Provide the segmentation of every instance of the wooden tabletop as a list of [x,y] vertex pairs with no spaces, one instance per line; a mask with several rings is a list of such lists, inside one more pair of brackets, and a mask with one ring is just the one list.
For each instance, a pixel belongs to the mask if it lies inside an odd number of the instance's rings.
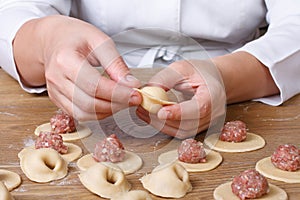
[[[0,168],[9,170],[18,173],[22,179],[22,184],[17,188],[11,192],[15,199],[25,200],[44,199],[102,199],[87,190],[81,183],[78,177],[79,171],[75,162],[69,163],[69,172],[66,178],[60,180],[42,184],[30,181],[23,173],[20,167],[17,155],[22,148],[35,140],[34,131],[37,126],[48,121],[58,108],[51,102],[46,94],[37,95],[24,92],[20,87],[17,82],[10,77],[0,68],[0,129],[1,141],[0,150],[1,154],[0,159]],[[245,153],[221,153],[224,159],[221,165],[217,168],[208,172],[194,173],[190,173],[190,179],[194,189],[181,199],[213,199],[213,190],[219,185],[226,182],[231,181],[233,176],[246,169],[254,168],[257,161],[265,157],[270,156],[276,147],[281,144],[290,143],[300,146],[300,96],[296,96],[279,107],[274,107],[251,101],[228,106],[226,120],[232,120],[239,119],[246,122],[249,131],[261,135],[266,141],[266,146],[262,149],[256,151]],[[128,135],[123,131],[127,128],[126,124],[131,118],[135,120],[134,112],[126,112],[132,118],[122,116],[111,117],[96,123],[87,123],[93,130],[93,136],[84,140],[79,140],[72,142],[82,147],[84,154],[89,153],[93,147],[93,138],[106,134],[115,133],[119,134],[127,149],[137,153],[144,159],[144,165],[141,170],[127,177],[132,186],[132,189],[143,189],[139,180],[146,172],[150,172],[157,164],[157,157],[161,151],[165,151],[170,148],[173,142],[178,143],[179,141],[158,133],[149,138],[137,138],[132,135]],[[282,188],[288,193],[289,199],[300,199],[300,184],[289,184],[269,179],[269,182],[274,184]],[[141,76],[147,76],[147,73],[141,71]],[[165,199],[157,197],[153,196],[153,199]],[[199,138],[204,138],[204,135],[200,135]]]

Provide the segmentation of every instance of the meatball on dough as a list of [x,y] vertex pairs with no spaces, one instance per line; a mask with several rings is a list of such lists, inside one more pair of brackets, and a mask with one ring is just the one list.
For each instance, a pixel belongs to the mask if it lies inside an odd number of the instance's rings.
[[256,163],[256,170],[258,171],[265,176],[274,180],[282,181],[288,183],[300,183],[300,170],[294,171],[295,172],[286,171],[279,169],[274,166],[271,161],[271,157],[266,157]]
[[207,162],[201,163],[186,163],[182,162],[177,159],[178,155],[177,150],[173,150],[162,154],[158,157],[158,162],[161,164],[165,164],[169,163],[176,162],[180,163],[188,172],[196,172],[209,171],[217,167],[222,161],[223,160],[221,155],[217,152],[211,150],[205,149],[207,156],[206,155]]
[[219,140],[219,134],[212,134],[207,137],[204,141],[204,143],[212,149],[217,151],[224,152],[244,152],[257,150],[263,148],[265,145],[265,140],[260,136],[256,134],[248,132],[246,140],[237,143],[231,142],[227,142]]
[[[108,162],[100,162],[104,165],[114,167],[112,166],[117,165],[125,174],[129,174],[133,173],[139,169],[140,169],[143,163],[142,159],[136,154],[125,150],[125,159],[121,162],[114,163]],[[88,154],[82,157],[77,161],[77,165],[80,170],[84,171],[96,164],[99,163],[94,159],[92,154]]]
[[[215,189],[213,195],[215,200],[222,200],[226,199],[235,200],[241,200],[232,192],[231,187],[231,182],[227,182],[227,183],[222,184]],[[282,189],[272,184],[269,184],[269,192],[265,195],[260,198],[257,199],[260,200],[287,200],[288,198],[288,197],[285,191]]]
[[[77,129],[77,131],[70,133],[59,134],[63,137],[64,142],[65,141],[69,141],[81,139],[87,137],[92,133],[90,129],[84,125],[79,123],[80,124],[76,127]],[[41,125],[36,128],[34,133],[38,136],[41,131],[51,131],[51,127],[50,123],[46,123]]]

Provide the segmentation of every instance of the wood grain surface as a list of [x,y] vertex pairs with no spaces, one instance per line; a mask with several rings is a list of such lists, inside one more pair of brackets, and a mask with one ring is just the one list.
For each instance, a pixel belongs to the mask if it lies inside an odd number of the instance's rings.
[[[34,94],[28,94],[21,89],[17,82],[0,69],[0,133],[1,139],[0,150],[1,154],[0,159],[0,168],[9,170],[18,173],[22,179],[22,184],[10,193],[18,200],[53,199],[102,199],[87,190],[80,182],[78,177],[79,171],[75,162],[69,163],[69,172],[66,178],[48,183],[41,184],[30,181],[21,171],[17,154],[23,147],[31,143],[35,140],[34,131],[37,126],[48,121],[57,109],[57,108],[49,99],[46,93],[38,95]],[[248,127],[249,131],[261,135],[266,141],[266,146],[262,149],[256,151],[244,153],[221,153],[224,159],[221,165],[217,168],[208,172],[194,173],[190,173],[190,179],[194,189],[181,199],[213,199],[213,190],[219,185],[225,182],[231,181],[233,177],[243,170],[254,168],[256,161],[270,155],[278,145],[285,143],[291,143],[300,147],[300,96],[296,96],[279,107],[274,107],[251,101],[228,106],[227,110],[226,121],[238,119],[245,121]],[[136,125],[144,130],[149,128],[134,116],[134,110],[130,109],[129,112],[122,113],[118,116],[108,118],[99,122],[91,122],[85,123],[93,130],[93,134],[90,138],[72,142],[83,148],[84,154],[90,153],[96,140],[106,135],[113,133],[117,133],[124,143],[126,148],[139,154],[144,159],[144,165],[141,170],[127,177],[132,186],[132,189],[143,189],[139,179],[146,173],[151,171],[157,164],[157,157],[160,153],[176,146],[180,141],[158,133],[149,138],[145,132],[137,137],[133,134],[137,132],[134,127],[125,125],[130,120],[136,121]],[[288,193],[289,199],[300,199],[300,184],[289,184],[269,179],[269,182],[282,188]],[[155,71],[147,72],[142,70],[136,73],[146,81]],[[203,140],[206,134],[200,134],[198,139]],[[134,130],[131,134],[127,134],[126,130]],[[151,196],[155,199],[165,199],[154,196]]]

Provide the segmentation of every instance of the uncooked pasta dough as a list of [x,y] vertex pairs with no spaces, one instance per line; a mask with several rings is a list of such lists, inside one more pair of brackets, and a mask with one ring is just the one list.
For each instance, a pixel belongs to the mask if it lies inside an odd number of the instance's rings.
[[68,162],[64,160],[61,156],[56,150],[49,148],[43,148],[39,149],[31,150],[30,153],[21,154],[20,159],[20,165],[22,170],[27,177],[31,180],[35,182],[49,182],[55,180],[60,179],[66,176],[68,171]]
[[141,105],[143,108],[151,113],[157,113],[160,108],[165,105],[169,105],[176,104],[176,102],[172,102],[168,100],[168,98],[167,94],[164,89],[160,87],[151,86],[147,86],[140,89],[135,88],[135,90],[139,91],[141,94],[143,98]]
[[186,195],[186,193],[192,190],[192,186],[189,179],[189,175],[187,171],[186,171],[184,167],[177,163],[170,163],[172,164],[160,165],[153,170],[152,173],[148,174],[144,176],[140,179],[143,185],[143,187],[153,194],[158,196],[170,198],[180,198]]
[[[82,152],[82,149],[78,146],[74,144],[70,143],[64,143],[68,148],[68,149],[67,153],[63,154],[61,154],[62,158],[64,158],[67,162],[71,162],[77,159],[81,156]],[[18,156],[19,158],[23,156],[26,153],[31,151],[29,150],[35,150],[35,147],[33,146],[29,146],[27,147],[26,147],[21,151],[18,154]]]
[[108,167],[100,163],[97,163],[85,171],[81,171],[80,175],[79,176],[81,182],[87,189],[93,193],[105,198],[111,198],[115,195],[122,192],[126,192],[130,190],[131,186],[128,182],[124,174],[120,169]]
[[203,163],[197,163],[195,164],[182,162],[177,159],[178,155],[177,150],[173,150],[162,154],[158,157],[158,162],[161,164],[165,164],[169,163],[176,162],[180,163],[188,172],[195,172],[208,171],[213,169],[217,167],[222,161],[222,156],[217,152],[211,150],[205,149],[206,155],[206,159],[207,161]]
[[[106,162],[101,162],[102,164],[113,167],[114,166],[116,166],[120,168],[125,174],[129,174],[133,173],[139,169],[140,169],[143,163],[142,159],[136,154],[125,150],[125,157],[123,161],[114,163]],[[92,154],[88,154],[82,157],[77,161],[77,165],[80,170],[86,170],[92,166],[98,163],[95,159],[94,159]]]
[[274,180],[281,181],[288,183],[300,183],[300,172],[299,168],[297,171],[289,172],[291,171],[285,171],[277,168],[273,165],[271,161],[271,157],[267,157],[262,159],[256,163],[256,170],[266,177]]
[[21,184],[21,179],[19,175],[17,173],[3,169],[0,169],[0,182],[2,182],[6,187],[9,191],[10,191],[17,187]]
[[204,143],[210,148],[217,151],[224,152],[243,152],[252,151],[263,148],[265,145],[265,140],[260,136],[256,134],[252,133],[247,133],[247,139],[241,142],[228,142],[219,140],[219,134],[212,134],[205,138]]
[[114,196],[114,197],[110,199],[113,200],[152,200],[152,199],[148,192],[141,190],[133,190],[131,191],[119,193],[115,195]]
[[12,200],[14,199],[10,193],[9,192],[5,185],[0,180],[0,200]]
[[[76,127],[77,131],[76,132],[60,134],[62,137],[64,142],[65,141],[69,141],[81,139],[87,137],[92,133],[90,129],[86,126],[82,124],[80,124]],[[51,132],[51,127],[50,123],[46,123],[41,125],[36,128],[34,133],[38,136],[41,131],[46,131]]]
[[[226,183],[222,184],[215,189],[213,195],[215,200],[237,200],[241,200],[232,192],[231,187],[231,182]],[[256,199],[259,200],[287,200],[288,198],[288,197],[285,191],[277,186],[273,185],[274,184],[269,184],[269,192],[266,194],[259,198]]]

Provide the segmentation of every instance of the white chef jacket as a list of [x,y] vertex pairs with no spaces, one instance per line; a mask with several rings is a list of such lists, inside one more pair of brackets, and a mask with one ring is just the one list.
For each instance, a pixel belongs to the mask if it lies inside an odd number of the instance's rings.
[[[29,88],[22,84],[13,59],[12,42],[18,29],[28,20],[55,14],[69,15],[86,21],[96,26],[108,35],[113,36],[123,31],[135,28],[161,28],[182,33],[196,40],[207,52],[210,57],[226,54],[235,51],[245,51],[253,55],[269,68],[271,74],[281,94],[259,99],[261,101],[270,105],[278,105],[300,92],[300,0],[294,0],[218,0],[133,0],[111,0],[107,1],[91,0],[15,0],[0,0],[0,66],[16,79],[27,92],[41,92],[46,88]],[[156,40],[155,36],[145,36],[132,38],[133,42],[141,43],[146,42],[151,48],[147,50],[141,50],[139,54],[135,52],[131,57],[140,56],[140,62],[145,61],[149,62],[159,56],[168,60],[168,46],[163,46],[159,43],[160,39]],[[268,25],[268,31],[262,36],[258,35],[258,29],[263,25]],[[171,45],[171,49],[177,51],[179,46]],[[142,66],[141,63],[135,63],[136,66]],[[187,48],[190,52],[193,47]]]

